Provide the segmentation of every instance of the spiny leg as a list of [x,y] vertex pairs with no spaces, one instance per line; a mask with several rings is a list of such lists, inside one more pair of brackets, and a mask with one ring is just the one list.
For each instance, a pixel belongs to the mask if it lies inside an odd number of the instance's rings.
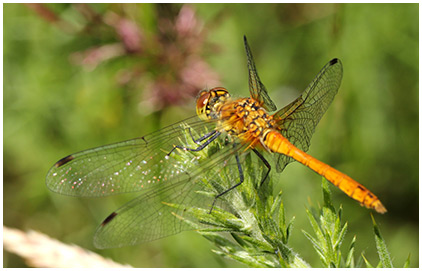
[[[244,179],[243,171],[240,163],[238,154],[236,152],[235,156],[237,165],[238,166],[239,176],[240,181],[236,184],[235,185],[219,194],[215,197],[210,210],[209,213],[211,213],[217,199],[228,192],[232,190],[238,186],[243,183]],[[271,170],[271,166],[261,153],[254,149],[253,150],[255,153],[262,161],[267,168],[268,170],[262,180],[260,184],[261,187],[262,185],[267,178]]]
[[264,182],[267,178],[271,170],[271,166],[267,160],[266,160],[262,154],[255,149],[252,149],[254,152],[261,160],[267,168],[268,170],[264,177],[261,181],[260,186],[261,187]]
[[239,179],[240,179],[239,183],[235,184],[235,185],[219,194],[215,197],[210,210],[209,213],[210,215],[212,211],[217,199],[238,186],[243,183],[244,179],[243,171],[240,163],[238,154],[237,153],[235,154],[236,162],[238,167],[239,175]]
[[[210,144],[213,141],[220,135],[221,135],[221,132],[215,130],[211,132],[198,139],[198,142],[195,141],[195,139],[191,138],[196,142],[194,143],[201,144],[196,148],[190,148],[182,146],[177,145],[173,147],[171,151],[166,155],[169,156],[176,148],[195,152],[200,151]],[[204,139],[208,139],[206,142],[202,143],[199,142],[204,140],[206,140]]]
[[191,129],[189,126],[189,131],[191,138],[195,143],[199,145],[202,144],[202,141],[208,138],[217,132],[217,130],[214,130],[197,139],[194,138],[191,131]]

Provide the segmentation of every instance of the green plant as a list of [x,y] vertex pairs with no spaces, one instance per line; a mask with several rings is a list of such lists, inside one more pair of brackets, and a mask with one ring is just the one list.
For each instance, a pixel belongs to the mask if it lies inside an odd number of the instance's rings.
[[[217,247],[214,251],[217,255],[233,259],[251,267],[312,267],[289,244],[289,238],[292,233],[294,217],[286,223],[285,210],[281,192],[274,196],[271,176],[258,188],[260,181],[266,173],[266,167],[260,166],[254,155],[246,152],[243,156],[242,170],[244,174],[244,182],[239,186],[217,200],[219,206],[214,206],[210,213],[211,204],[207,208],[177,204],[165,203],[175,208],[183,209],[185,215],[179,218],[194,228]],[[328,182],[322,178],[322,187],[324,203],[322,207],[312,208],[306,211],[308,218],[313,230],[313,235],[303,230],[302,231],[317,253],[324,267],[361,267],[363,260],[367,267],[373,267],[364,256],[355,263],[355,244],[357,240],[355,235],[344,255],[341,249],[349,224],[342,222],[342,206],[337,212],[334,207]],[[212,199],[233,185],[234,176],[239,176],[239,171],[235,163],[229,164],[228,160],[223,168],[215,169],[213,174],[199,177],[205,191],[195,191]],[[379,262],[378,267],[393,267],[385,242],[382,237],[379,229],[372,216],[376,246],[379,256]],[[208,151],[212,155],[222,144],[223,140],[211,145]],[[179,154],[181,158],[188,154],[180,149]],[[409,266],[409,257],[404,266]]]

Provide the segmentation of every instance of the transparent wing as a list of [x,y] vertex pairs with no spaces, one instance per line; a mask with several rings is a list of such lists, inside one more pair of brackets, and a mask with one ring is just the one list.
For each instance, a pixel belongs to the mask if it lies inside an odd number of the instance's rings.
[[260,102],[260,105],[264,108],[269,111],[274,111],[277,109],[275,105],[269,96],[263,83],[261,82],[256,69],[251,50],[247,42],[246,36],[244,36],[244,44],[247,56],[247,63],[249,75],[249,88],[251,97]]
[[[229,147],[220,150],[206,159],[201,161],[190,171],[178,176],[169,183],[161,183],[153,189],[131,201],[110,215],[97,229],[94,239],[95,247],[102,248],[117,247],[136,244],[150,241],[178,233],[181,231],[191,229],[189,225],[179,218],[189,219],[189,215],[182,209],[171,207],[165,203],[178,204],[193,207],[210,209],[213,201],[213,197],[206,197],[197,191],[204,191],[204,185],[203,180],[218,182],[219,180],[218,171],[223,169],[221,162],[227,163],[234,158],[233,153],[243,146],[239,145],[236,149]],[[183,155],[194,157],[195,153],[187,152]]]
[[171,184],[165,185],[160,184],[156,189],[150,190],[126,204],[107,217],[104,221],[97,229],[94,239],[94,245],[98,248],[118,247],[146,242],[150,241],[181,232],[181,231],[190,229],[188,225],[177,218],[174,214],[185,217],[183,213],[179,210],[168,206],[163,202],[172,203],[177,203],[181,202],[193,206],[195,206],[205,200],[204,197],[195,197],[195,187],[198,183],[194,181],[187,175],[174,180]]
[[[301,150],[306,151],[309,149],[310,141],[317,125],[336,95],[340,86],[343,72],[340,60],[335,58],[326,64],[305,90],[300,97],[276,113],[274,117],[278,124],[280,132],[292,143]],[[277,171],[282,171],[286,165],[294,160],[282,154],[278,156]]]
[[[200,151],[196,152],[177,149],[168,156],[174,145],[194,148],[199,145],[193,141],[192,136],[196,139],[215,129],[215,123],[202,121],[198,117],[193,117],[143,137],[92,149],[70,155],[58,161],[50,170],[47,175],[46,182],[49,189],[55,192],[67,195],[86,197],[106,196],[115,194],[140,191],[141,195],[117,210],[107,217],[99,227],[94,238],[94,243],[98,248],[117,247],[151,241],[189,229],[188,225],[174,215],[185,216],[183,211],[170,207],[164,203],[181,204],[198,207],[210,208],[213,199],[205,197],[196,191],[204,191],[202,178],[219,180],[217,171],[222,169],[232,158],[234,153],[245,147],[240,144],[232,145],[233,141],[223,141],[219,139]],[[222,144],[231,145],[220,148]]]
[[174,146],[184,142],[191,142],[193,146],[197,146],[190,138],[186,138],[186,127],[190,127],[198,133],[203,134],[211,130],[214,124],[205,122],[196,117],[192,117],[184,121],[174,124],[143,137],[94,148],[70,155],[58,161],[49,171],[46,178],[46,184],[49,189],[60,194],[85,197],[98,197],[144,190],[161,182],[170,181],[179,175],[184,175],[188,168],[183,162],[176,161],[170,157],[166,160],[166,156]]

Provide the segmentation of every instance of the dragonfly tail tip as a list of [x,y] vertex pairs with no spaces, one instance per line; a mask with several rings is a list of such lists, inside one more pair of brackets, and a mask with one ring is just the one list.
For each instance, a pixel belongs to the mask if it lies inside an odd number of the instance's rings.
[[387,212],[387,210],[381,203],[377,205],[373,208],[378,212],[378,213],[383,214]]

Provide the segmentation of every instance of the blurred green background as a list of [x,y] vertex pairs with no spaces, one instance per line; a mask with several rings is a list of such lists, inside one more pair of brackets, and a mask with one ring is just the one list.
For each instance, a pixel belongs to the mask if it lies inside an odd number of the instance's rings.
[[[246,60],[242,37],[247,36],[262,80],[279,108],[296,98],[324,65],[334,57],[341,58],[344,68],[343,82],[337,96],[316,130],[309,153],[319,159],[350,175],[374,192],[389,210],[385,215],[375,215],[396,266],[402,266],[410,252],[412,268],[419,266],[418,167],[418,56],[418,4],[106,4],[50,4],[38,5],[4,4],[4,59],[4,127],[4,225],[24,230],[33,229],[65,242],[78,244],[120,262],[139,267],[241,267],[238,263],[220,258],[214,254],[208,241],[191,231],[139,246],[99,251],[93,248],[92,239],[95,228],[108,214],[137,194],[97,199],[83,199],[61,196],[48,192],[44,182],[47,171],[58,159],[81,150],[144,135],[166,125],[195,114],[194,97],[199,89],[220,85],[226,87],[236,96],[248,96]],[[311,231],[304,207],[322,202],[319,176],[298,163],[292,163],[277,178],[279,189],[283,189],[287,218],[296,217],[290,245],[313,267],[320,267],[318,257],[300,229]],[[333,187],[335,206],[344,205],[343,219],[350,224],[345,246],[357,235],[356,256],[362,252],[374,266],[378,262],[369,211]],[[4,267],[22,267],[26,264],[17,256],[4,251]]]

